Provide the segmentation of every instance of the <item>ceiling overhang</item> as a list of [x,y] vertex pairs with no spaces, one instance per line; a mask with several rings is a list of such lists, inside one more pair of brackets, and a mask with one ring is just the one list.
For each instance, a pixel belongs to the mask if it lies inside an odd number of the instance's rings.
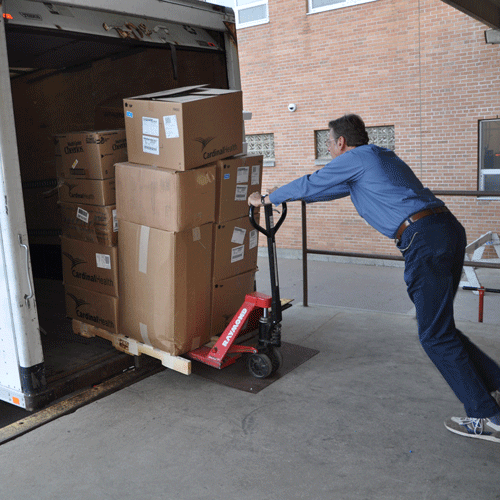
[[441,0],[451,6],[452,6],[479,21],[495,29],[500,29],[500,0]]

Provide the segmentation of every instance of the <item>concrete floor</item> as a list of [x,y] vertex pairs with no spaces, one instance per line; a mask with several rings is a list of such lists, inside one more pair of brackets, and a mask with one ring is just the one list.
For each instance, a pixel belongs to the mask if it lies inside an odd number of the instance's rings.
[[[302,305],[301,262],[280,258],[281,296],[296,299],[293,307],[284,312],[282,340],[320,350],[318,354],[259,393],[252,394],[221,386],[195,375],[185,376],[168,369],[0,446],[0,498],[16,500],[118,499],[207,500],[257,498],[263,500],[362,500],[421,499],[488,500],[500,498],[500,445],[456,436],[445,429],[442,422],[451,415],[463,416],[463,409],[421,349],[417,339],[412,305],[405,294],[401,268],[318,262],[310,263],[309,308]],[[495,359],[500,360],[500,308],[496,297],[488,296],[485,303],[485,323],[477,323],[477,297],[470,292],[459,292],[457,299],[458,326]],[[267,281],[267,261],[259,258],[258,288],[265,292]],[[485,286],[493,287],[497,277],[487,273]]]

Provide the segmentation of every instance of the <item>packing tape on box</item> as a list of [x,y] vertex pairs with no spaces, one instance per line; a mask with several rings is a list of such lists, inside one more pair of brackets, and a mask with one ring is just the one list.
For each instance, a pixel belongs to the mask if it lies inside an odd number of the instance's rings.
[[149,238],[150,232],[150,228],[146,226],[141,226],[140,230],[139,245],[139,254],[138,259],[139,271],[147,275],[148,253]]
[[148,332],[147,325],[143,324],[144,323],[139,323],[140,330],[140,334],[142,338],[143,343],[149,345],[151,345],[151,343],[148,336]]

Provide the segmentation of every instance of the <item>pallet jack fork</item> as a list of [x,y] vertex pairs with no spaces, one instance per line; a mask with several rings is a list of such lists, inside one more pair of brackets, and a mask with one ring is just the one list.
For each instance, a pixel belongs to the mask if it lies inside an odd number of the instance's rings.
[[[267,242],[270,268],[271,296],[257,292],[247,294],[242,305],[213,347],[204,346],[186,353],[186,356],[216,368],[221,369],[232,364],[244,353],[250,354],[247,361],[248,371],[256,378],[266,378],[280,368],[283,361],[279,348],[281,344],[281,333],[282,307],[279,290],[278,271],[276,253],[275,235],[286,218],[287,208],[283,202],[281,216],[275,225],[273,219],[273,206],[269,204],[264,206],[266,229],[257,224],[254,215],[254,207],[250,205],[249,216],[252,226],[267,237]],[[236,339],[244,331],[249,331],[258,320],[258,342],[256,347],[252,346],[235,344]]]

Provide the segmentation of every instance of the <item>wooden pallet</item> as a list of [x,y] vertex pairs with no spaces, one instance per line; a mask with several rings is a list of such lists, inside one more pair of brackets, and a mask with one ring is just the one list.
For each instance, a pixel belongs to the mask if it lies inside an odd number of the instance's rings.
[[[74,333],[90,339],[95,336],[109,340],[116,349],[127,354],[137,356],[144,354],[157,359],[167,368],[174,370],[186,375],[191,375],[191,360],[179,356],[175,356],[156,348],[120,334],[115,334],[86,323],[73,319],[72,326]],[[255,334],[258,323],[258,319],[257,322],[239,335],[236,343],[248,342]],[[292,299],[281,299],[281,303],[283,310],[291,306]],[[210,348],[213,347],[220,337],[215,335],[205,346]]]
[[86,323],[73,319],[72,322],[73,332],[84,337],[91,338],[96,336],[110,341],[116,349],[130,355],[138,356],[144,354],[160,360],[163,366],[186,375],[191,375],[191,360],[179,356],[175,356],[126,336],[119,334],[115,334]]

